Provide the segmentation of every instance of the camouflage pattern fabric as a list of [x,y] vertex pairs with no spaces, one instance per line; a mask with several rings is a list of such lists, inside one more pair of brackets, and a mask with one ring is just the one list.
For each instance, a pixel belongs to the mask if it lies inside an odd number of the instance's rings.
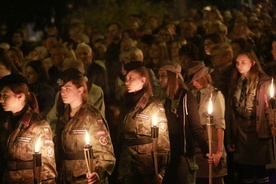
[[[86,143],[85,138],[85,132],[88,131],[90,139],[90,144],[92,145],[93,153],[94,170],[100,177],[102,183],[107,183],[107,176],[111,174],[114,168],[115,164],[115,158],[113,148],[107,123],[105,121],[102,117],[101,113],[94,107],[88,103],[85,103],[79,110],[74,117],[69,118],[69,107],[67,107],[64,114],[61,119],[64,125],[61,138],[62,140],[62,148],[65,154],[65,155],[83,153],[83,150]],[[85,176],[88,171],[84,159],[70,159],[63,158],[63,179],[67,183],[87,183]]]
[[[29,109],[23,116],[19,121],[17,129],[9,135],[8,144],[8,165],[15,164],[15,162],[24,162],[33,161],[33,156],[36,142],[41,135],[40,152],[42,156],[42,183],[55,183],[55,179],[57,176],[55,160],[54,148],[54,144],[52,138],[52,132],[49,123],[41,118],[38,114],[34,113]],[[34,182],[33,175],[33,169],[22,169],[18,170],[15,168],[9,168],[7,174],[7,178],[9,183],[24,183],[29,184]]]
[[153,116],[156,115],[157,126],[159,127],[159,135],[157,144],[158,160],[158,173],[164,176],[166,167],[169,161],[170,147],[167,120],[163,106],[159,101],[145,93],[138,102],[134,108],[129,110],[126,114],[124,120],[119,127],[119,132],[120,138],[123,144],[120,157],[119,168],[119,174],[121,179],[127,176],[143,175],[148,176],[150,174],[154,175],[154,166],[152,156],[152,143],[132,145],[127,145],[128,140],[138,139],[147,137],[151,138],[151,129],[153,122]]

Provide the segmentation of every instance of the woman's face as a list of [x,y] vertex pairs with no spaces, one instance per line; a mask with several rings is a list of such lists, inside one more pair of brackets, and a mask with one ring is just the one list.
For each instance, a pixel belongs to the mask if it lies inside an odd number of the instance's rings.
[[158,72],[158,77],[159,75],[158,79],[159,77],[159,81],[161,88],[166,89],[167,87],[168,80],[167,71],[165,70],[160,69]]
[[170,47],[171,51],[171,55],[174,57],[178,57],[180,55],[178,53],[180,48],[180,44],[177,42],[173,42],[171,45],[171,49]]
[[17,55],[15,51],[9,51],[8,50],[7,55],[9,59],[13,64],[17,66],[18,64],[19,66],[20,60],[20,59],[18,55]]
[[133,71],[129,71],[131,72],[127,73],[125,83],[128,93],[132,93],[138,91],[142,89],[144,84],[146,81],[145,77],[140,76],[137,72]]
[[154,59],[159,59],[161,54],[160,49],[156,44],[153,44],[150,49],[149,53],[151,58]]
[[37,83],[37,81],[39,77],[38,73],[32,68],[33,67],[28,66],[26,68],[26,78],[29,84],[34,84],[36,81]]
[[206,55],[210,55],[210,50],[213,45],[215,45],[214,42],[213,43],[211,39],[205,39],[204,42],[204,47]]
[[79,48],[77,51],[77,58],[81,60],[85,66],[87,66],[91,63],[92,59],[92,54],[89,50],[88,48]]
[[0,79],[5,76],[11,74],[11,71],[8,70],[5,65],[3,65],[0,61]]
[[274,60],[276,60],[276,41],[273,41],[272,44],[272,52],[271,50]]
[[78,88],[70,81],[65,84],[65,85],[61,87],[61,97],[64,103],[67,104],[73,104],[75,102],[80,100],[80,98],[82,98],[83,89],[82,88]]
[[236,62],[236,67],[239,73],[245,76],[246,77],[247,75],[254,63],[252,63],[246,54],[241,54],[237,57]]
[[18,112],[22,109],[20,109],[21,105],[20,106],[22,99],[22,94],[17,95],[8,87],[4,87],[1,91],[1,96],[0,101],[5,112],[6,111],[10,111],[14,113]]
[[193,86],[197,89],[202,89],[204,87],[196,80],[195,79],[192,83]]

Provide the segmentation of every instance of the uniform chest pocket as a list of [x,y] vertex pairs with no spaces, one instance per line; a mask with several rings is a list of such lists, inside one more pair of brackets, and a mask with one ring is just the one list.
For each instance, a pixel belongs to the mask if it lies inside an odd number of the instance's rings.
[[32,159],[32,155],[34,151],[34,146],[33,139],[30,137],[26,137],[20,136],[16,138],[15,142],[14,142],[11,150],[10,151],[12,155],[16,158],[20,160],[30,160]]

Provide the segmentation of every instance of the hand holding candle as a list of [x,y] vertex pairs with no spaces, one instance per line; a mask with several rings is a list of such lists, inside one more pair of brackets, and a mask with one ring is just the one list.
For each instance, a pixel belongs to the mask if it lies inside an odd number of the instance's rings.
[[[212,97],[212,93],[210,99],[209,97],[208,107],[207,124],[206,123],[208,138],[209,151],[209,155],[212,156],[212,116],[213,110]],[[209,184],[212,184],[212,163],[210,163],[209,166]]]
[[42,162],[40,150],[41,139],[41,135],[40,135],[35,145],[35,151],[33,155],[33,166],[34,182],[36,184],[40,184],[41,182],[41,176],[42,166]]
[[90,174],[92,174],[93,170],[93,154],[92,145],[90,143],[90,138],[88,132],[86,131],[85,137],[86,141],[86,145],[84,147],[84,154],[85,160],[87,167],[89,175]]

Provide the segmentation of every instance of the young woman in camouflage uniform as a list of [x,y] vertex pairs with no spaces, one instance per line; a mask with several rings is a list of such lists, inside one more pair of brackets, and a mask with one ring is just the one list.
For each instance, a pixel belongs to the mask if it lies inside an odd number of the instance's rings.
[[[59,151],[63,152],[63,159],[62,157],[63,165],[62,178],[64,183],[94,183],[92,184],[101,183],[108,183],[108,177],[112,172],[115,165],[115,159],[113,151],[113,147],[110,136],[109,129],[107,123],[103,118],[100,112],[93,106],[88,103],[86,80],[81,72],[74,68],[70,68],[62,72],[59,82],[61,86],[61,98],[65,104],[69,104],[65,109],[64,113],[60,119],[60,130],[57,130],[57,135],[61,140],[62,145]],[[94,166],[92,174],[88,174],[83,150],[86,143],[85,136],[86,131],[88,132],[93,150],[93,154]],[[58,136],[58,132],[62,133]]]
[[0,101],[2,104],[4,110],[11,112],[11,113],[6,123],[1,128],[1,142],[6,139],[8,145],[4,145],[2,156],[5,155],[7,159],[7,164],[6,181],[2,181],[1,183],[18,183],[29,184],[34,182],[33,169],[33,157],[35,146],[35,144],[41,135],[40,151],[42,155],[42,183],[55,183],[55,179],[57,175],[55,162],[54,149],[54,145],[52,139],[52,133],[48,122],[40,117],[38,114],[38,105],[34,94],[30,92],[27,85],[27,81],[23,76],[16,74],[12,74],[4,77],[0,80],[1,88],[1,97]]
[[[123,184],[149,184],[156,183],[161,184],[164,176],[166,167],[168,163],[169,159],[170,142],[169,141],[167,121],[162,103],[152,96],[153,94],[148,74],[146,68],[142,66],[142,62],[130,62],[125,67],[127,70],[126,78],[125,82],[128,93],[126,95],[126,101],[123,107],[122,113],[125,119],[119,124],[119,136],[122,146],[119,163],[119,172],[120,178]],[[156,176],[155,173],[152,155],[151,156],[152,151],[153,141],[151,137],[151,129],[153,122],[153,116],[156,115],[156,122],[159,129],[159,135],[157,144],[158,162],[158,170]]]

